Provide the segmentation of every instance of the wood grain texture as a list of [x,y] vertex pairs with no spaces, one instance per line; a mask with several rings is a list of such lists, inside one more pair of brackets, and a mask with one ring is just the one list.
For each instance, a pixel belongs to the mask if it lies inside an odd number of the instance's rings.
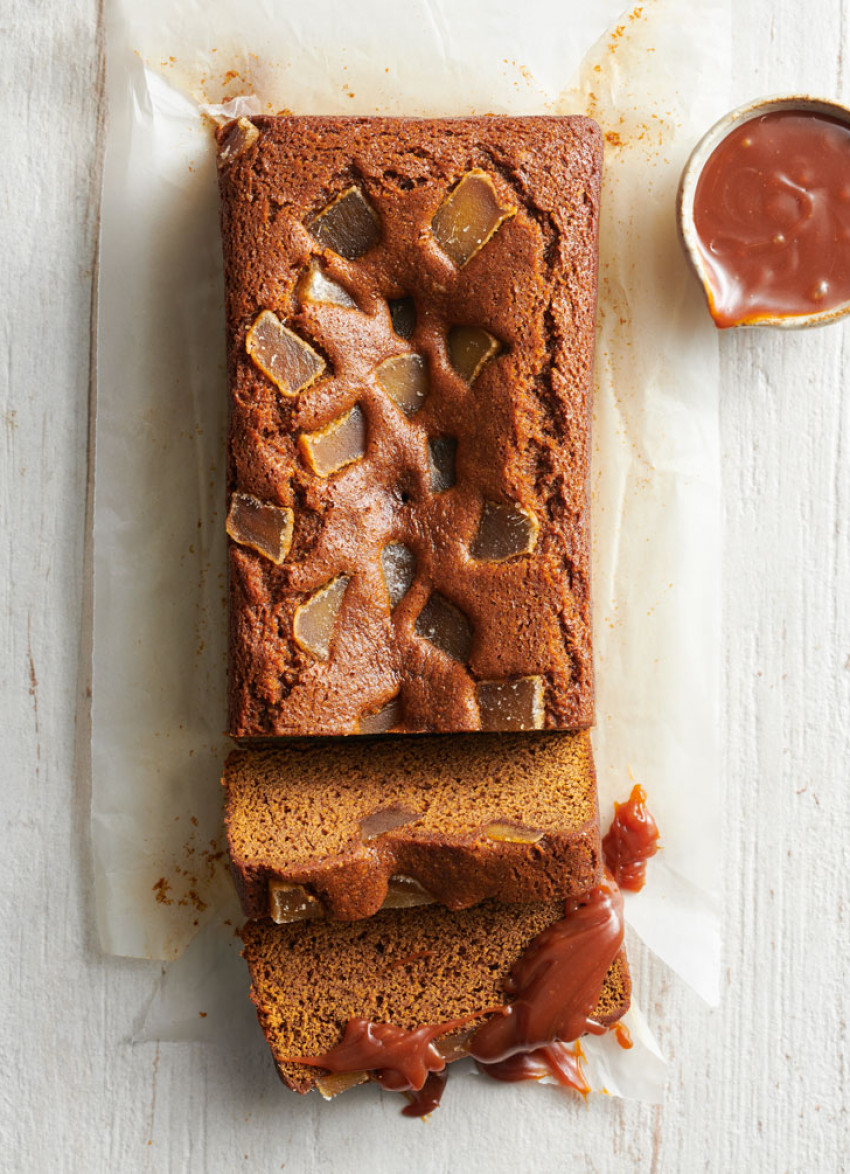
[[[725,496],[726,818],[726,991],[722,1007],[710,1012],[637,947],[632,950],[638,990],[671,1061],[668,1097],[662,1108],[595,1100],[587,1109],[552,1090],[501,1088],[467,1080],[429,1125],[402,1121],[396,1102],[369,1089],[328,1107],[283,1095],[258,1034],[237,1048],[128,1044],[160,967],[98,956],[94,939],[84,771],[77,771],[77,718],[86,581],[84,556],[92,272],[95,260],[102,59],[97,0],[5,1],[1,47],[6,143],[0,179],[7,232],[0,276],[4,321],[0,630],[2,641],[2,806],[7,864],[0,879],[3,997],[0,1008],[0,1168],[11,1171],[114,1171],[351,1170],[839,1171],[847,1168],[850,1139],[847,1047],[850,880],[850,324],[786,337],[759,331],[724,336],[722,418]],[[736,53],[737,98],[794,89],[850,99],[849,0],[756,0],[740,6]]]

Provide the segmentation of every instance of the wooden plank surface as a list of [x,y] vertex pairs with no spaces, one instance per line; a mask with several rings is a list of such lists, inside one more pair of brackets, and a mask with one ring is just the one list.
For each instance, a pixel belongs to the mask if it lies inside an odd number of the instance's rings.
[[[725,502],[726,988],[721,1008],[710,1011],[637,947],[633,951],[638,991],[671,1062],[667,1102],[659,1108],[597,1100],[585,1108],[550,1090],[474,1086],[426,1125],[401,1121],[396,1102],[376,1095],[328,1106],[284,1097],[257,1036],[237,1048],[130,1044],[160,967],[99,956],[93,929],[85,770],[78,768],[81,627],[87,590],[84,557],[92,272],[95,264],[102,53],[97,0],[4,1],[0,47],[4,102],[2,303],[3,307],[0,630],[2,642],[2,774],[5,863],[0,880],[3,998],[0,1007],[0,1169],[12,1171],[114,1171],[351,1170],[838,1171],[848,1168],[848,974],[850,953],[850,325],[784,336],[758,331],[724,337],[722,414]],[[848,98],[849,0],[754,0],[740,7],[735,47],[736,98],[793,90]]]

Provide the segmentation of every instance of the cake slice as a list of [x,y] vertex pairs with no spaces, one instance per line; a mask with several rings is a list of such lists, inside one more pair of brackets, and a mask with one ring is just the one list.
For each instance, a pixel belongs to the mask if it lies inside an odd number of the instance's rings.
[[494,1076],[504,1058],[612,1026],[629,1007],[631,984],[622,943],[621,904],[616,886],[602,886],[577,901],[512,905],[490,902],[456,913],[440,907],[383,911],[367,921],[348,923],[327,920],[280,926],[268,920],[250,922],[243,928],[244,954],[250,970],[253,1002],[282,1080],[292,1089],[303,1094],[317,1086],[326,1097],[370,1078],[399,1091],[421,1088],[428,1074],[467,1054],[494,1064]]
[[246,916],[284,922],[324,916],[347,920],[369,917],[383,906],[413,905],[436,901],[456,911],[492,897],[507,902],[547,901],[585,892],[599,881],[602,867],[593,761],[589,734],[545,732],[534,734],[488,734],[389,739],[294,741],[273,749],[247,748],[232,752],[224,769],[225,817],[232,869]]
[[602,142],[600,127],[585,117],[482,117],[441,119],[260,116],[231,123],[218,130],[230,398],[228,484],[230,636],[228,732],[235,737],[588,728],[593,721],[587,481]]

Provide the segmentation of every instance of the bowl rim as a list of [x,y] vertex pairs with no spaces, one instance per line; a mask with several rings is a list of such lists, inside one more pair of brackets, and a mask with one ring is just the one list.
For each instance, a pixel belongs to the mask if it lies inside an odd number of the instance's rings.
[[[771,95],[746,102],[719,118],[703,135],[692,150],[682,171],[677,196],[677,224],[680,238],[691,265],[700,281],[710,311],[711,301],[709,277],[700,249],[693,216],[693,206],[696,189],[703,168],[716,147],[734,129],[760,115],[784,109],[800,109],[831,116],[850,126],[850,107],[836,100],[799,93]],[[828,310],[793,316],[766,316],[755,321],[730,324],[727,328],[715,322],[719,329],[770,327],[785,329],[798,329],[824,325],[850,314],[850,298],[839,305]]]

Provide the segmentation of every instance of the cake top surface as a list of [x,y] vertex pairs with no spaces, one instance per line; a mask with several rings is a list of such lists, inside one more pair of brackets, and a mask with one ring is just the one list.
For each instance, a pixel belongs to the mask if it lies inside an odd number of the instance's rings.
[[245,735],[588,726],[592,717],[586,496],[588,403],[595,299],[600,147],[599,129],[587,119],[362,120],[282,117],[245,120],[220,132],[230,374],[231,733]]

